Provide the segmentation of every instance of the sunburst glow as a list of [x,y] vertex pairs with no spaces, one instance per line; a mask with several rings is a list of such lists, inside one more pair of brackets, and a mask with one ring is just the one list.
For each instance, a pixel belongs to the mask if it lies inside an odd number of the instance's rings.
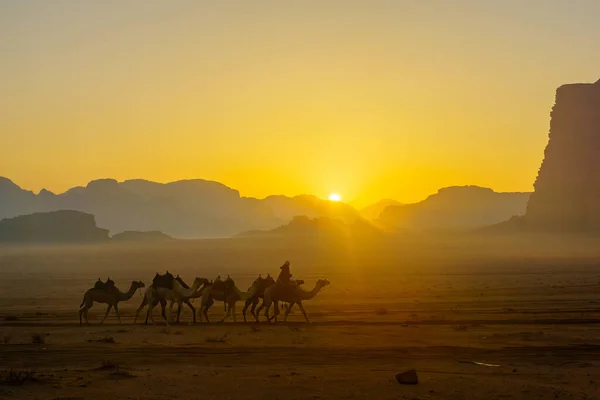
[[341,201],[341,196],[339,194],[335,193],[331,193],[329,196],[329,200],[332,201],[338,202]]

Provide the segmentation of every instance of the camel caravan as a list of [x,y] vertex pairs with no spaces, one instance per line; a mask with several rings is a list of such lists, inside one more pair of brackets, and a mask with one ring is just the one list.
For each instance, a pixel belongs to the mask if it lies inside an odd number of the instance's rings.
[[[264,316],[267,322],[276,321],[280,311],[280,307],[285,309],[284,322],[296,304],[309,324],[310,323],[302,301],[312,299],[325,287],[331,283],[325,279],[319,279],[312,290],[306,291],[300,287],[305,281],[295,279],[290,272],[290,264],[287,260],[280,268],[280,274],[276,280],[268,274],[264,279],[260,274],[246,292],[241,291],[230,276],[223,280],[219,276],[213,281],[203,278],[196,278],[191,286],[187,285],[179,275],[175,277],[167,271],[164,275],[156,274],[150,286],[145,290],[142,301],[136,312],[134,323],[136,323],[141,311],[147,306],[145,322],[147,324],[149,318],[154,324],[153,309],[160,304],[163,318],[168,326],[171,319],[171,315],[174,304],[178,305],[176,320],[179,324],[181,309],[184,303],[192,311],[193,323],[196,323],[196,309],[191,302],[195,299],[200,298],[198,317],[202,323],[204,318],[209,322],[208,311],[215,301],[223,302],[225,316],[219,322],[223,322],[231,316],[236,323],[236,302],[244,302],[242,313],[245,323],[248,307],[256,322],[259,322],[259,314],[264,308]],[[120,324],[121,322],[118,306],[120,302],[130,300],[138,289],[146,288],[144,283],[139,281],[132,282],[128,291],[123,294],[109,277],[105,283],[99,279],[92,288],[86,291],[79,312],[80,326],[84,320],[89,326],[88,311],[95,303],[107,304],[106,312],[101,322],[103,323],[113,307]],[[269,315],[272,304],[274,308],[273,316]]]

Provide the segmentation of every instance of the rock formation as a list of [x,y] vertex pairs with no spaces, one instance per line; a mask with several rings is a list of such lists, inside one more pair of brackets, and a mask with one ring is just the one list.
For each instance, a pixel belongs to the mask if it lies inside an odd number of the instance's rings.
[[528,203],[526,213],[526,222],[528,229],[563,231],[600,231],[600,80],[594,84],[568,84],[557,88],[555,104],[551,113],[549,141],[545,150],[545,155],[534,186],[535,190]]
[[159,231],[147,231],[143,232],[139,231],[126,231],[114,235],[111,237],[112,241],[135,242],[151,242],[170,241],[175,239]]
[[91,242],[100,242],[109,240],[108,230],[99,228],[96,225],[94,215],[69,210],[58,211],[45,213],[37,213],[11,218],[4,219],[0,221],[0,242],[34,242],[39,243],[62,242],[74,243]]
[[496,192],[491,189],[475,186],[456,186],[441,189],[435,194],[418,203],[393,206],[388,206],[381,214],[376,223],[386,229],[394,231],[415,230],[433,230],[440,231],[473,229],[502,222],[516,215],[524,215],[530,193],[512,192],[502,193]]

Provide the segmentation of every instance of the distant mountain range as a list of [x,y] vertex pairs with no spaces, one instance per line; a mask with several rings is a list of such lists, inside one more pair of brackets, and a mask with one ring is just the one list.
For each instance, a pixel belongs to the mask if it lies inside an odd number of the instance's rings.
[[94,215],[98,227],[108,229],[112,235],[126,231],[159,231],[176,238],[230,237],[241,232],[256,231],[268,231],[287,225],[295,216],[305,216],[311,219],[326,218],[352,225],[371,219],[387,229],[432,229],[479,226],[494,224],[524,213],[529,193],[498,193],[489,189],[471,186],[446,188],[419,203],[402,205],[392,200],[384,200],[359,211],[347,204],[320,199],[314,196],[302,195],[294,197],[272,196],[262,199],[241,197],[238,191],[217,182],[202,180],[186,180],[163,184],[144,180],[131,180],[119,182],[113,179],[94,180],[84,187],[75,187],[59,195],[43,189],[38,194],[22,189],[9,179],[0,177],[0,219],[40,212],[63,210],[74,210]]
[[306,215],[310,217],[331,217],[347,222],[352,222],[361,217],[358,211],[345,203],[336,203],[306,195],[293,197],[273,196],[262,199],[241,197],[239,192],[218,182],[202,180],[186,180],[163,184],[144,180],[131,180],[119,182],[113,179],[94,180],[84,187],[75,187],[59,195],[43,189],[39,194],[22,189],[9,179],[0,177],[0,219],[39,212],[62,210],[75,210],[94,215],[99,227],[109,229],[111,234],[127,231],[159,231],[176,238],[226,237],[245,231],[259,229],[273,229],[288,222],[296,215]]
[[508,220],[515,216],[520,216],[525,213],[530,194],[526,192],[511,192],[499,193],[487,188],[472,186],[445,187],[419,203],[387,206],[376,221],[378,225],[390,230],[456,230],[476,228],[497,224]]

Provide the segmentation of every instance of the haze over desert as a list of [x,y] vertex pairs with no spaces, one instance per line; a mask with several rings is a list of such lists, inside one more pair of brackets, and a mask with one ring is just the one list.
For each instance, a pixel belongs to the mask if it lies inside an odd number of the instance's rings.
[[600,98],[599,1],[315,1],[160,1],[96,2],[32,0],[0,3],[0,323],[0,399],[46,400],[273,399],[483,399],[600,400]]

